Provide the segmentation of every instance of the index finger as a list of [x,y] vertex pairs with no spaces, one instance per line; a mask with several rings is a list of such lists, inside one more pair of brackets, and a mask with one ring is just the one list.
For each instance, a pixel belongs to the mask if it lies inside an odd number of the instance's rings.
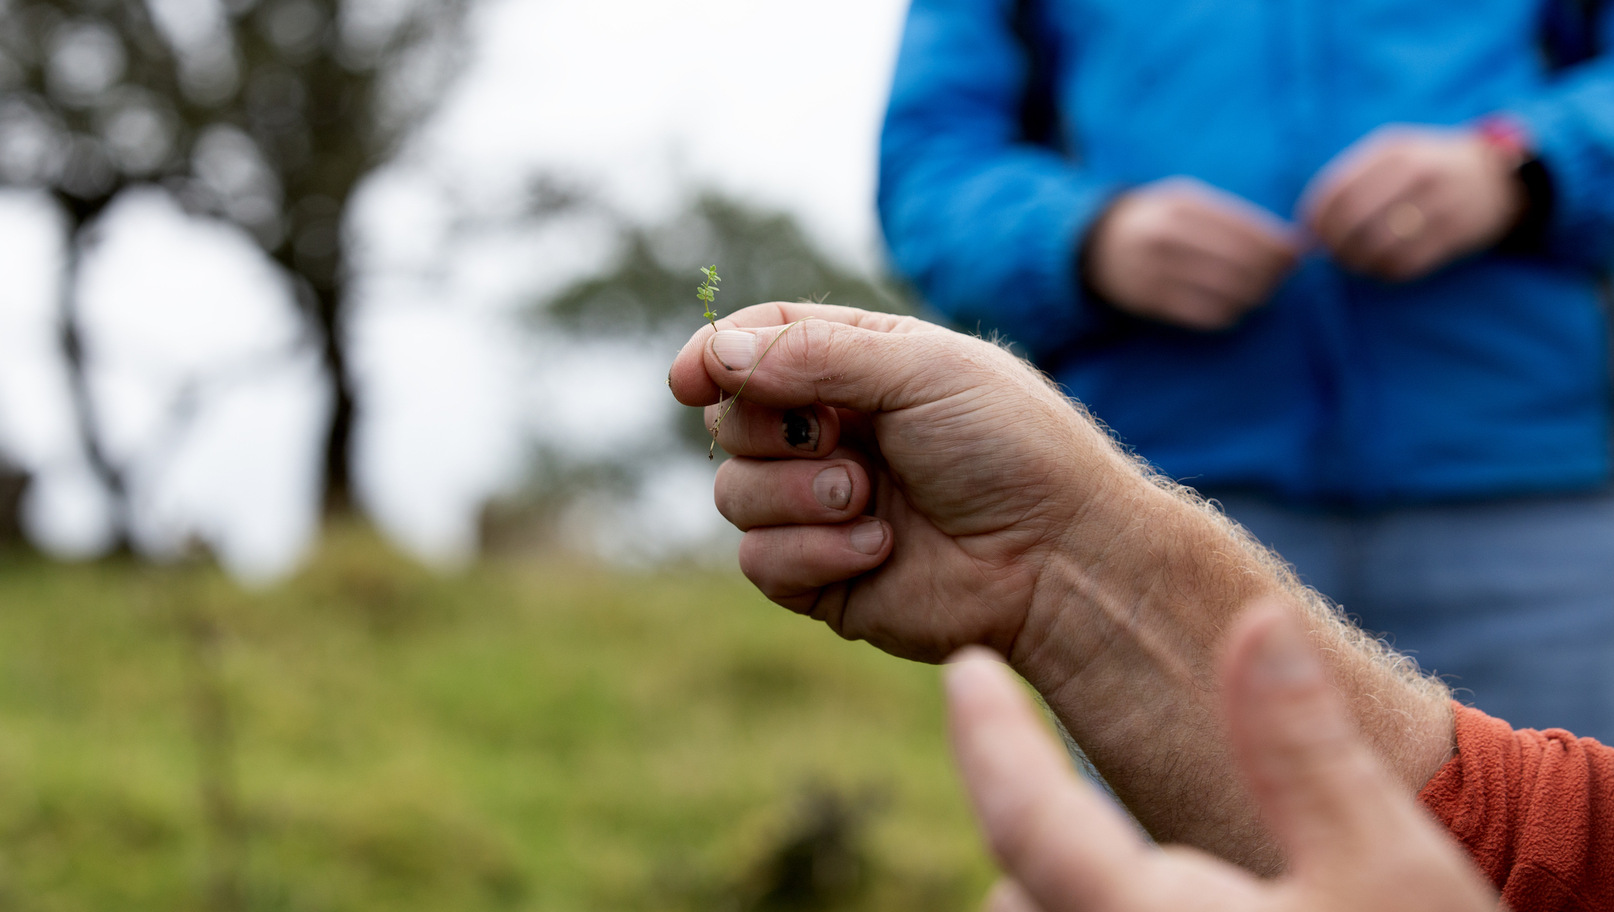
[[[727,330],[786,326],[805,319],[813,319],[885,333],[904,334],[947,331],[941,327],[912,318],[842,306],[805,303],[772,302],[750,306],[715,322],[718,330]],[[710,324],[701,327],[684,345],[674,360],[669,376],[669,385],[678,401],[687,405],[706,405],[718,401],[720,387],[708,373],[702,356],[715,330]]]
[[972,804],[993,851],[1009,875],[1043,908],[1107,909],[1124,907],[1118,900],[1141,882],[1149,851],[1130,824],[1091,787],[1077,780],[1063,751],[1059,750],[1006,668],[987,651],[973,646],[951,659],[945,679],[953,751]]

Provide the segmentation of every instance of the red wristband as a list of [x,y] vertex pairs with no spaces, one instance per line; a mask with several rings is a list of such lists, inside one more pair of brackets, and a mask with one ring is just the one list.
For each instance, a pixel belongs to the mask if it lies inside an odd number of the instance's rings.
[[1503,115],[1492,115],[1481,119],[1475,125],[1476,135],[1489,146],[1501,154],[1511,169],[1516,169],[1535,157],[1534,144],[1526,127],[1513,118]]
[[1475,135],[1498,155],[1522,187],[1525,197],[1525,207],[1515,223],[1497,245],[1498,250],[1514,253],[1536,253],[1543,249],[1552,218],[1556,196],[1551,174],[1539,156],[1534,140],[1526,126],[1516,118],[1505,114],[1494,114],[1481,119],[1474,124]]

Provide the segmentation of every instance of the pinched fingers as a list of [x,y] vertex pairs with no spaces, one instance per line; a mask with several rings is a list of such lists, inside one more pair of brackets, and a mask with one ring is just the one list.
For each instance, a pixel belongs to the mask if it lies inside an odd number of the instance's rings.
[[1190,179],[1164,179],[1121,198],[1095,227],[1089,242],[1089,279],[1098,291],[1121,309],[1143,317],[1198,330],[1224,329],[1268,299],[1295,264],[1301,248],[1295,231],[1274,216],[1241,199]]
[[1297,230],[1268,211],[1236,196],[1205,188],[1200,193],[1199,205],[1185,208],[1183,214],[1185,223],[1204,239],[1205,245],[1228,259],[1241,262],[1264,275],[1284,272],[1297,261],[1301,244]]
[[762,526],[841,524],[862,513],[870,500],[871,482],[863,467],[851,459],[770,461],[736,458],[727,461],[719,468],[714,490],[717,509],[730,522],[744,532]]
[[739,564],[744,575],[769,599],[791,610],[805,613],[813,610],[824,587],[843,582],[878,567],[890,555],[892,534],[886,522],[873,517],[861,517],[850,522],[834,525],[787,525],[752,528],[742,539],[739,550]]
[[1420,178],[1404,151],[1403,144],[1371,137],[1347,151],[1321,171],[1306,189],[1299,206],[1300,218],[1317,240],[1335,251],[1347,246],[1372,218],[1395,200],[1409,193]]
[[[1381,166],[1369,169],[1353,181],[1325,190],[1309,220],[1311,229],[1320,242],[1331,251],[1337,261],[1348,268],[1368,274],[1379,274],[1385,271],[1387,257],[1414,240],[1429,240],[1440,236],[1428,230],[1427,218],[1431,213],[1433,187],[1428,176],[1402,166],[1398,160],[1387,160]],[[1409,233],[1398,220],[1400,212],[1409,212],[1419,220]]]

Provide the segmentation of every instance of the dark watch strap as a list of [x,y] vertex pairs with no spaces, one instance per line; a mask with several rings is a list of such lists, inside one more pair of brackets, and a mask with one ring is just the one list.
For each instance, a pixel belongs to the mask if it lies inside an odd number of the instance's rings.
[[1509,232],[1497,243],[1496,249],[1503,252],[1521,254],[1543,251],[1551,221],[1555,199],[1555,190],[1550,172],[1536,152],[1528,131],[1514,119],[1501,115],[1483,118],[1476,126],[1477,133],[1485,142],[1505,155],[1511,164],[1513,173],[1525,192],[1526,201],[1524,210]]

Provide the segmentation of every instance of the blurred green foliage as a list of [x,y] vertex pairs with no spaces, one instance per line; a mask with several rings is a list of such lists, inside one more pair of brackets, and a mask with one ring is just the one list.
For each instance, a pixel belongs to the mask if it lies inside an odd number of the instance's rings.
[[681,340],[700,326],[688,302],[703,264],[714,263],[721,267],[725,306],[717,308],[719,318],[736,309],[759,302],[812,300],[882,311],[912,313],[917,302],[904,287],[865,275],[841,263],[815,243],[789,215],[761,209],[711,191],[700,194],[686,210],[662,223],[646,226],[623,221],[619,224],[621,253],[608,271],[571,286],[533,311],[540,324],[598,336],[670,334]]
[[338,528],[299,577],[264,592],[243,592],[211,567],[158,568],[120,561],[73,567],[0,552],[0,908],[26,910],[761,910],[766,909],[941,910],[973,908],[990,878],[945,752],[937,673],[839,640],[815,624],[768,605],[734,575],[672,570],[650,575],[615,575],[572,561],[484,564],[452,577],[435,576],[392,554],[369,533]]

